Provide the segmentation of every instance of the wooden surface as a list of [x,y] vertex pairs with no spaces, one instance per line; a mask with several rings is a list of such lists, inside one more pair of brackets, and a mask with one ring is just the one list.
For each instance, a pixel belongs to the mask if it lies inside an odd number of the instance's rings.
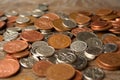
[[[99,8],[109,8],[117,10],[120,10],[120,4],[119,6],[120,0],[0,0],[0,10],[7,11],[11,10],[15,10],[19,12],[32,10],[33,9],[36,7],[37,7],[38,4],[43,2],[46,3],[50,4],[50,8],[49,6],[50,11],[59,11],[57,10],[62,11],[68,13],[70,12],[82,10],[86,10],[93,11]],[[21,68],[21,70],[15,75],[9,78],[4,79],[0,79],[1,80],[45,80],[45,79],[37,77],[38,76],[34,75],[31,69],[27,69]],[[105,72],[105,79],[103,80],[120,80],[120,70],[116,71],[108,71],[104,70]],[[89,64],[89,65],[96,66],[94,62],[94,61],[90,63]],[[23,77],[23,79],[19,79],[22,77]]]

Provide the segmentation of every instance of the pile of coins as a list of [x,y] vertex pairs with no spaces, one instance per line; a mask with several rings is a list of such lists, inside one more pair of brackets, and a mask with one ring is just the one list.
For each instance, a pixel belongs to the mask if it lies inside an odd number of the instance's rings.
[[[120,23],[119,25],[120,19],[120,12],[109,9],[100,9],[93,13],[85,11],[73,12],[68,15],[64,13],[60,12],[50,12],[48,11],[49,7],[47,4],[40,4],[36,9],[29,13],[27,12],[20,13],[20,14],[15,11],[7,12],[3,13],[5,12],[0,11],[0,78],[3,78],[10,77],[15,74],[20,70],[20,66],[21,67],[29,69],[32,69],[33,73],[38,76],[40,77],[44,77],[49,80],[84,80],[82,79],[89,80],[101,80],[104,78],[105,74],[103,70],[101,69],[110,70],[116,70],[120,69],[120,61],[119,63],[120,55],[119,53],[120,49],[120,38],[116,35],[120,34],[120,29],[119,31]],[[87,67],[89,62],[93,61],[94,59],[96,63],[96,67]],[[97,35],[98,32],[102,32],[103,30],[105,34],[103,34],[101,38]]]

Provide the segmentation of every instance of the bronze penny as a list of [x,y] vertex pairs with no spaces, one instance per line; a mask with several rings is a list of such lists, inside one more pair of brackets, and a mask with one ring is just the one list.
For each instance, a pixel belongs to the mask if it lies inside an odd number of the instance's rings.
[[54,26],[55,30],[60,31],[65,31],[70,30],[64,26],[63,23],[62,19],[58,19],[54,21],[53,22],[53,26],[54,24],[53,28]]
[[13,59],[2,59],[4,60],[0,60],[0,78],[4,78],[9,77],[13,75],[19,70],[20,66],[18,61]]
[[28,47],[28,43],[26,41],[20,40],[12,40],[14,41],[7,42],[3,47],[4,51],[8,52],[9,53],[16,53],[24,50]]
[[74,75],[73,79],[70,80],[82,80],[83,76],[81,72],[78,70],[75,71],[75,77]]
[[79,11],[79,14],[82,14],[87,16],[91,16],[93,14],[91,12],[87,11]]
[[43,35],[39,32],[37,31],[31,30],[29,31],[23,31],[20,35],[21,39],[22,39],[29,42],[34,42],[40,40],[44,39],[43,38]]
[[12,23],[16,22],[17,16],[10,16],[12,17],[8,17],[8,22],[6,23]]
[[70,37],[69,37],[66,35],[59,33],[58,34],[54,34],[49,37],[48,40],[48,44],[56,49],[60,49],[68,47],[71,43],[71,41]]
[[48,61],[42,61],[44,60],[40,61],[39,61],[34,64],[32,69],[33,71],[37,76],[44,77],[46,76],[47,69],[54,64],[52,64],[52,63]]
[[109,20],[107,21],[112,20],[118,17],[116,14],[109,14],[111,15],[102,16],[101,18],[104,20]]
[[98,11],[97,9],[95,13],[100,16],[104,16],[112,13],[112,10],[110,9],[98,9]]
[[93,30],[89,28],[85,27],[77,27],[79,28],[75,28],[71,30],[71,33],[74,34],[75,37],[79,32],[85,32],[83,31],[88,32],[93,32]]
[[74,12],[69,14],[69,18],[75,20],[76,18],[79,14],[79,12]]
[[92,15],[94,16],[91,16],[91,21],[96,21],[99,20],[97,21],[101,20],[100,16],[96,15]]
[[50,80],[68,80],[72,78],[75,74],[75,70],[71,65],[67,64],[54,64],[56,65],[52,65],[52,66],[48,68],[47,73],[47,79]]
[[45,14],[41,17],[49,18],[52,22],[53,21],[60,18],[57,14],[50,12]]
[[0,29],[3,28],[6,23],[4,21],[0,21]]
[[34,25],[39,29],[47,30],[48,29],[52,29],[53,28],[53,24],[51,20],[48,18],[41,17],[41,18],[35,20],[35,21]]
[[22,58],[27,56],[31,53],[27,50],[25,50],[23,51],[11,54],[12,57],[17,58]]

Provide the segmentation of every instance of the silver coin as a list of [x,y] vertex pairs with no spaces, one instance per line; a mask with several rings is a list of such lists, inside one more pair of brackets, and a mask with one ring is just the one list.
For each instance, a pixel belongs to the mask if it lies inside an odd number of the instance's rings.
[[41,56],[37,53],[36,52],[36,48],[37,50],[38,46],[34,47],[33,46],[30,50],[31,54],[34,56],[38,57]]
[[30,11],[23,11],[25,12],[21,12],[19,15],[19,16],[24,17],[28,17],[32,15],[31,13],[33,12]]
[[31,20],[27,17],[20,17],[20,16],[16,19],[16,23],[22,24],[25,23],[29,22]]
[[90,24],[90,22],[84,24],[80,24],[77,26],[81,28],[82,27],[88,27]]
[[38,9],[40,9],[42,11],[47,11],[48,9],[48,5],[46,4],[40,4],[38,5]]
[[70,48],[72,50],[76,52],[81,52],[85,50],[86,50],[87,46],[87,44],[83,41],[75,41],[71,43]]
[[19,61],[22,67],[23,66],[25,68],[32,68],[35,62],[37,62],[37,60],[32,56],[25,58],[21,58]]
[[70,32],[68,31],[63,32],[61,33],[64,34],[70,37],[71,38],[73,38],[74,35]]
[[104,71],[102,69],[95,67],[91,67],[87,69],[83,72],[83,74],[85,78],[85,79],[90,80],[102,80],[104,77]]
[[60,49],[62,50],[58,50],[55,55],[57,59],[58,63],[72,63],[76,60],[76,56],[73,51],[72,51],[69,49]]
[[9,41],[0,41],[0,51],[3,51],[4,44],[5,44]]
[[4,14],[8,17],[15,16],[19,15],[18,14],[18,12],[16,11],[9,11]]
[[33,47],[31,48],[37,47],[41,46],[40,47],[44,46],[42,47],[47,46],[48,46],[48,43],[44,41],[36,41],[34,42],[33,42],[31,46]]
[[9,27],[11,28],[7,28],[6,31],[9,32],[20,32],[22,29],[19,27]]
[[44,39],[43,40],[47,42],[49,37],[53,34],[55,33],[51,32],[50,33],[44,34],[42,35],[44,35]]
[[57,57],[56,59],[55,55],[53,55],[49,57],[48,56],[47,60],[55,64],[56,64]]
[[82,70],[85,68],[86,68],[87,64],[87,59],[86,58],[82,56],[78,56],[76,60],[76,61],[71,64],[75,69]]
[[86,42],[88,47],[92,47],[96,46],[103,47],[103,43],[100,39],[95,37],[96,38],[89,38]]
[[32,12],[32,16],[37,18],[42,16],[44,13],[45,12],[41,11],[36,10]]
[[21,30],[23,31],[28,31],[33,30],[37,30],[37,28],[33,25],[29,26],[26,26],[26,27]]
[[113,52],[115,52],[118,48],[117,44],[113,43],[106,43],[105,45],[104,43],[103,50],[104,48],[104,53]]
[[90,38],[98,37],[97,36],[95,33],[91,32],[79,32],[76,37],[78,41],[79,40],[82,41],[86,41]]
[[114,34],[110,33],[106,33],[102,35],[101,40],[103,40],[108,36],[117,36]]
[[76,27],[77,25],[75,22],[69,19],[63,19],[62,25],[63,24],[66,28],[70,28],[71,29]]
[[6,21],[8,18],[6,16],[2,16],[1,18],[0,16],[0,21]]
[[45,46],[43,47],[39,47],[36,49],[36,53],[40,55],[40,56],[47,57],[52,56],[54,54],[55,50],[53,47],[49,46]]
[[40,30],[41,34],[48,34],[52,32],[52,30]]
[[60,12],[56,12],[57,15],[62,19],[69,19],[69,16],[64,13]]

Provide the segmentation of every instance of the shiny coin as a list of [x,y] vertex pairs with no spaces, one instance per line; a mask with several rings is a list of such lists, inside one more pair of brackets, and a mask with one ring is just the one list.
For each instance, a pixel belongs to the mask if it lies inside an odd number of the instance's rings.
[[30,50],[31,54],[36,57],[37,57],[41,56],[37,53],[36,54],[36,50],[38,47],[39,46],[35,47],[32,47]]
[[82,41],[86,41],[90,38],[97,37],[97,35],[91,32],[79,32],[76,37],[78,40]]
[[102,69],[94,67],[90,67],[92,68],[89,68],[85,70],[83,76],[84,74],[85,79],[90,80],[102,80],[104,77],[104,73]]
[[49,46],[45,46],[43,47],[39,47],[36,49],[36,53],[40,55],[40,56],[47,57],[48,57],[54,54],[55,49],[53,47]]
[[16,23],[21,24],[29,22],[31,20],[27,17],[22,17],[20,16],[16,19]]
[[78,56],[75,62],[71,64],[75,69],[82,70],[85,68],[86,68],[87,64],[87,59],[82,56]]
[[0,21],[6,21],[7,19],[7,17],[6,16],[2,16],[1,18],[0,16]]
[[36,41],[32,43],[32,48],[42,46],[40,47],[44,46],[48,46],[48,43],[44,41]]
[[[51,66],[51,67],[48,68],[48,70],[47,70],[47,79],[49,79],[49,80],[70,80],[75,75],[75,69],[70,65],[69,64],[56,64]],[[64,73],[64,74],[63,73]],[[62,74],[63,74],[63,75]]]
[[18,15],[21,17],[27,17],[31,16],[31,11],[25,11],[23,12],[22,12]]
[[38,9],[40,9],[42,11],[47,11],[48,9],[48,5],[46,4],[40,4],[38,5]]
[[64,13],[60,12],[55,13],[61,18],[64,19],[68,19],[70,17]]
[[18,12],[14,11],[9,11],[4,14],[8,17],[15,16],[19,15],[18,14]]
[[37,18],[42,16],[44,13],[43,11],[33,11],[32,14],[33,17],[37,17]]
[[40,30],[41,34],[48,34],[52,32],[52,30]]
[[58,50],[55,55],[57,59],[58,63],[73,63],[76,59],[76,55],[74,54],[75,53],[68,49],[60,49],[62,50]]
[[87,46],[87,44],[85,42],[81,41],[75,41],[73,42],[72,42],[70,46],[71,50],[75,51],[76,52],[81,52],[85,50],[86,50]]
[[21,58],[20,61],[21,66],[25,67],[26,68],[32,68],[33,66],[37,61],[34,57],[31,56],[26,58]]
[[103,50],[104,48],[104,53],[111,52],[115,52],[118,48],[117,44],[113,43],[106,43],[105,45],[104,43]]
[[19,27],[9,27],[11,28],[7,28],[6,31],[9,32],[20,32],[21,30],[21,28]]

